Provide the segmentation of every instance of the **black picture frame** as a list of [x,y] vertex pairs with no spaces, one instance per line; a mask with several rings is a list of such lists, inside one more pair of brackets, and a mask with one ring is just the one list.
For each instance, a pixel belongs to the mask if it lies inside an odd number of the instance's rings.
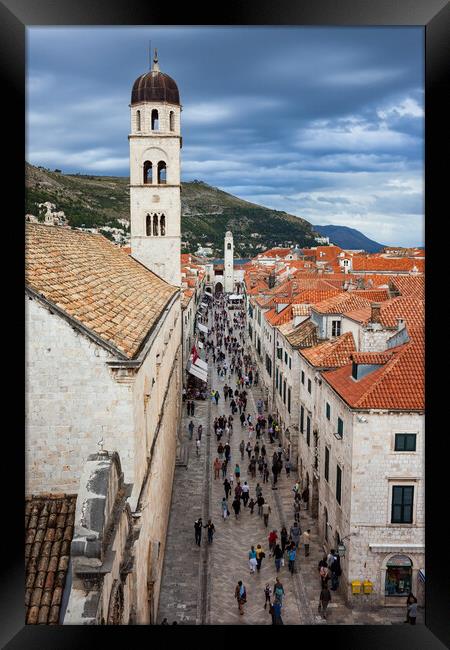
[[[3,464],[11,470],[9,479],[3,481],[4,499],[3,541],[7,543],[1,562],[1,644],[7,648],[84,648],[117,640],[128,644],[140,641],[150,645],[163,631],[156,627],[134,626],[123,628],[68,626],[24,626],[23,498],[24,494],[24,403],[18,398],[24,365],[19,358],[24,339],[17,335],[22,332],[23,303],[19,301],[20,283],[24,278],[23,221],[20,200],[24,206],[25,98],[25,29],[34,25],[269,25],[376,26],[419,25],[424,27],[426,76],[425,213],[426,250],[431,261],[427,264],[426,283],[427,300],[426,313],[427,332],[439,316],[431,298],[433,287],[444,275],[443,260],[436,252],[437,237],[443,242],[441,224],[435,225],[442,206],[446,210],[442,166],[445,173],[445,136],[448,118],[448,99],[445,92],[445,81],[448,77],[450,8],[447,0],[325,0],[297,3],[288,0],[226,3],[216,6],[218,13],[213,19],[200,5],[150,4],[135,0],[103,2],[99,0],[3,0],[0,6],[0,59],[4,136],[4,190],[12,199],[12,210],[8,211],[8,234],[3,254],[11,253],[4,277],[13,283],[13,302],[4,301],[4,347],[11,356],[3,377],[9,380],[15,367],[20,379],[7,381],[11,393],[4,409],[13,414],[12,425],[3,428]],[[438,649],[450,643],[449,564],[444,532],[448,507],[442,480],[448,470],[448,459],[436,437],[445,434],[438,413],[443,406],[432,384],[432,369],[439,366],[442,351],[436,352],[440,336],[427,336],[426,347],[427,440],[426,445],[426,626],[316,626],[294,630],[298,644],[304,643],[307,632],[313,642],[349,648]],[[198,645],[202,633],[219,633],[211,627],[180,626],[163,630],[166,636],[177,636],[176,642],[187,643],[189,634],[196,634],[192,641]],[[292,633],[292,628],[278,628],[277,641]],[[233,637],[219,638],[217,644],[233,643]],[[262,631],[268,643],[271,635],[268,627]],[[249,642],[242,640],[243,627],[238,634],[239,644]],[[253,637],[256,631],[247,629]]]

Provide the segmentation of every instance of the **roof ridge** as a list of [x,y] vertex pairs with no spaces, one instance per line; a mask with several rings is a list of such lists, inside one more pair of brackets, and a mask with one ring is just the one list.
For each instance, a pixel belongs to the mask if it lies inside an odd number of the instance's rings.
[[409,343],[404,344],[404,349],[397,352],[393,352],[394,358],[389,360],[386,364],[377,369],[381,371],[376,379],[358,399],[355,404],[355,406],[360,406],[362,401],[366,399],[386,377],[398,363],[407,349],[409,349],[411,342],[407,342]]

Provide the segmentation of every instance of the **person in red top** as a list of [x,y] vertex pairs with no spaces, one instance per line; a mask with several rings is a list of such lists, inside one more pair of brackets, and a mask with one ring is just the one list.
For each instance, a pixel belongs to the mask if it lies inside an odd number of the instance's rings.
[[270,552],[270,555],[272,555],[278,538],[277,532],[275,529],[270,532],[268,539]]

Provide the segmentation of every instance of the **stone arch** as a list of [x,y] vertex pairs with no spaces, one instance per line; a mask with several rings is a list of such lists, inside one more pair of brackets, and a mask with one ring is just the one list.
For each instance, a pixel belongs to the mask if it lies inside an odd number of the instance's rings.
[[380,591],[387,596],[397,596],[402,595],[407,596],[411,591],[415,594],[416,584],[416,579],[417,569],[413,568],[413,561],[410,556],[403,553],[391,553],[384,558],[381,567],[381,587]]
[[147,236],[151,236],[152,234],[152,219],[150,214],[147,214],[146,217],[146,234]]
[[148,160],[146,160],[143,164],[143,183],[146,184],[152,184],[153,180],[153,175],[152,162]]
[[215,293],[223,293],[223,286],[222,282],[216,282],[215,287]]
[[153,236],[158,236],[158,231],[159,233],[158,226],[158,216],[155,214],[153,214],[152,219],[152,232]]
[[161,236],[165,236],[166,232],[166,223],[165,214],[161,214],[160,219],[160,234]]
[[110,596],[107,620],[107,625],[121,625],[123,621],[124,605],[124,595],[122,583],[117,578],[113,583]]
[[167,182],[167,166],[165,161],[159,161],[157,167],[157,183],[160,184],[166,184]]

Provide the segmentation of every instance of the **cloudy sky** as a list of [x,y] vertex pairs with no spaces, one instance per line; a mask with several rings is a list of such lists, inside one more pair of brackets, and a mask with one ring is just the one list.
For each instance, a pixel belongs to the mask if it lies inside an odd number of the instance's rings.
[[27,28],[27,160],[33,164],[73,172],[126,176],[129,172],[129,103],[133,81],[148,69],[149,39],[158,50],[160,68],[177,81],[182,105],[182,180],[199,179],[252,202],[300,216],[315,224],[352,226],[382,244],[422,245],[424,240],[424,40],[422,27],[359,28],[272,27],[262,28],[158,28],[152,27],[110,28]]

